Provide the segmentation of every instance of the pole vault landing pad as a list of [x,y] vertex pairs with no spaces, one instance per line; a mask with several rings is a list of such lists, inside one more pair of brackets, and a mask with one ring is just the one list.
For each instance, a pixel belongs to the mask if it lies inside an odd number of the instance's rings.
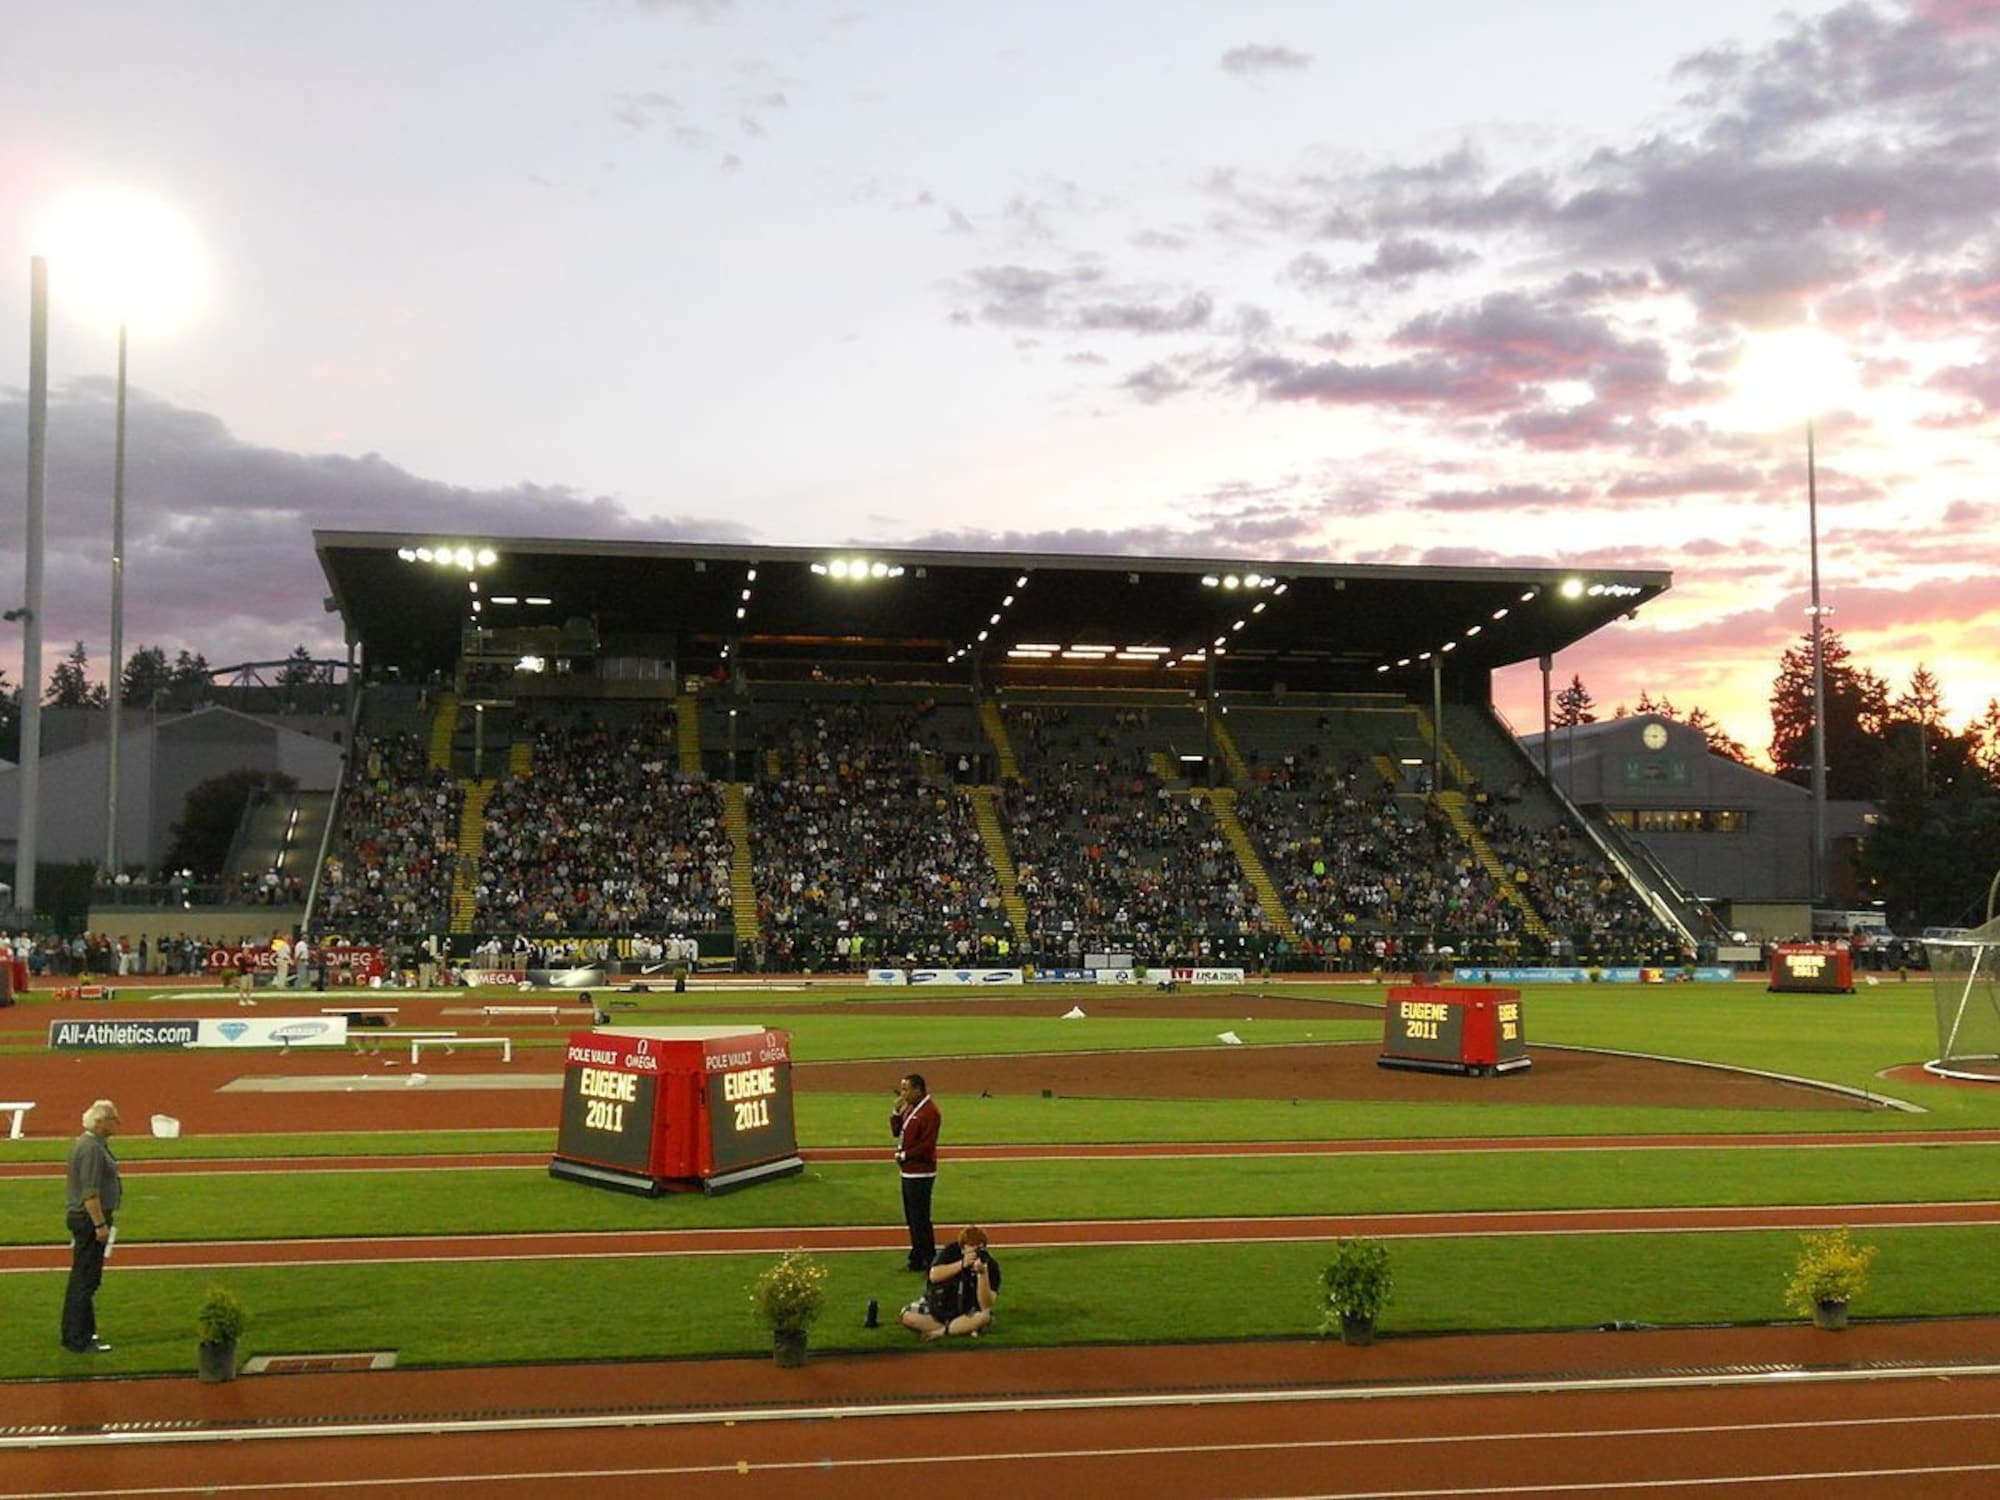
[[419,1071],[411,1073],[347,1075],[256,1075],[240,1077],[219,1086],[218,1093],[312,1094],[354,1092],[399,1092],[415,1089],[443,1092],[501,1090],[559,1092],[563,1085],[563,1073],[535,1074],[430,1074]]

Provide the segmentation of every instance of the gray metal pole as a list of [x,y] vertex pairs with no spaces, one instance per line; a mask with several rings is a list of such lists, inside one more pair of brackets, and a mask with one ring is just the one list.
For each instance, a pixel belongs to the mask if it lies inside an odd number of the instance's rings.
[[46,468],[48,315],[47,263],[43,257],[31,258],[31,291],[26,502],[24,631],[21,692],[22,708],[20,799],[14,904],[31,918],[35,909],[38,850],[45,482]]
[[1545,783],[1552,785],[1551,762],[1552,738],[1552,655],[1544,652],[1539,659],[1542,683],[1542,772]]
[[1444,789],[1442,755],[1443,739],[1441,667],[1441,658],[1433,654],[1432,665],[1432,715],[1433,731],[1432,760],[1432,789],[1434,794]]
[[110,656],[108,666],[107,816],[105,878],[115,880],[120,868],[120,792],[122,707],[125,499],[127,373],[127,325],[121,320],[118,330],[117,382],[112,503]]
[[1826,804],[1825,685],[1823,623],[1817,529],[1815,433],[1813,423],[1808,421],[1806,429],[1808,472],[1811,637],[1813,713],[1811,792],[1811,844],[1809,868],[1811,901],[1820,902],[1825,895],[1828,876],[1825,834]]

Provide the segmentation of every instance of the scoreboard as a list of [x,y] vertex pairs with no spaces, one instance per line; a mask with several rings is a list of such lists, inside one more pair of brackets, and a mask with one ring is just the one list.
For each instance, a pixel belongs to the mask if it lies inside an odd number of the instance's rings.
[[1853,993],[1852,952],[1842,944],[1780,944],[1774,946],[1771,955],[1767,992],[1828,993]]
[[1532,1066],[1526,1045],[1524,1013],[1518,989],[1448,986],[1397,986],[1388,991],[1382,1049],[1376,1061],[1384,1067],[1484,1075],[1522,1070]]
[[788,1034],[756,1026],[608,1027],[569,1036],[557,1148],[550,1166],[551,1175],[647,1194],[697,1188],[714,1193],[765,1178],[801,1171],[793,1113]]

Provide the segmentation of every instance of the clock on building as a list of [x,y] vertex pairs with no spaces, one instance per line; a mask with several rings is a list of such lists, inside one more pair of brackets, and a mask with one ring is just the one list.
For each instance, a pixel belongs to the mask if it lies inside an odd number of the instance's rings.
[[1668,741],[1668,733],[1664,725],[1658,722],[1649,722],[1644,727],[1641,734],[1642,742],[1647,749],[1656,751],[1664,748]]

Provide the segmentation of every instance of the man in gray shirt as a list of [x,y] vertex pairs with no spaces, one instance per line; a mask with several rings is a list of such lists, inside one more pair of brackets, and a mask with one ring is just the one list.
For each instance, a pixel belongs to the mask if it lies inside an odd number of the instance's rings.
[[72,1265],[63,1305],[61,1335],[64,1347],[74,1353],[108,1352],[112,1346],[97,1337],[94,1302],[122,1192],[118,1163],[108,1144],[121,1123],[118,1108],[111,1100],[101,1099],[92,1104],[82,1115],[83,1132],[70,1149],[66,1179],[66,1223],[72,1239]]

